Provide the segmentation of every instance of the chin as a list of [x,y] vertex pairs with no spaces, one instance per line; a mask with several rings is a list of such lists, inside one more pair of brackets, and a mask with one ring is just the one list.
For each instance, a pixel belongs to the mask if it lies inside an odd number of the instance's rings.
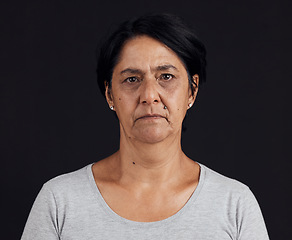
[[151,144],[158,143],[162,141],[168,137],[170,133],[164,127],[163,129],[159,128],[146,128],[148,127],[141,129],[134,134],[135,135],[135,139],[139,141]]

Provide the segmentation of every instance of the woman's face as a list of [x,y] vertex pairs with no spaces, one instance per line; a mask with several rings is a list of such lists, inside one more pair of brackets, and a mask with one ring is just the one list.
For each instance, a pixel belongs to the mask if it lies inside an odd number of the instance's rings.
[[[119,119],[121,132],[126,138],[147,143],[156,143],[172,137],[180,137],[182,122],[189,107],[189,104],[193,104],[197,91],[192,95],[188,80],[187,72],[183,64],[177,55],[170,49],[160,42],[147,36],[139,36],[126,42],[120,54],[119,60],[113,72],[111,89],[106,88],[106,95],[109,105],[114,107]],[[198,85],[198,75],[194,75],[193,78]]]

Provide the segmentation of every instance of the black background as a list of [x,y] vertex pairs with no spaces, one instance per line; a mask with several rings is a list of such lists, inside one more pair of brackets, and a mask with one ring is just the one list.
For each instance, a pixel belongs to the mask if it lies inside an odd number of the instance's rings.
[[180,15],[195,28],[208,50],[207,84],[199,91],[196,103],[189,112],[186,121],[188,130],[183,135],[182,141],[183,149],[188,156],[227,176],[237,179],[250,187],[259,201],[271,239],[288,239],[292,236],[291,227],[291,137],[290,97],[291,87],[291,1],[229,1],[225,0],[217,1],[206,0],[198,1],[142,1],[126,0],[122,1],[36,0],[1,3],[1,73],[0,78],[1,118],[1,214],[4,239],[19,239],[31,207],[35,198],[43,183],[57,175],[75,170],[105,157],[118,149],[119,133],[118,124],[97,87],[95,70],[96,66],[95,50],[100,40],[121,22],[130,17],[152,12],[167,12]]

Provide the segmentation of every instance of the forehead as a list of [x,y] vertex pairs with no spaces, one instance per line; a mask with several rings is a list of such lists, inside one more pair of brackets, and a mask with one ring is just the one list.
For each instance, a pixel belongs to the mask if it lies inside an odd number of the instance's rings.
[[125,68],[130,66],[141,69],[146,68],[154,68],[160,65],[172,65],[179,69],[185,69],[184,65],[180,58],[179,58],[175,52],[159,41],[147,36],[138,36],[134,38],[127,41],[124,45],[122,49],[115,69]]

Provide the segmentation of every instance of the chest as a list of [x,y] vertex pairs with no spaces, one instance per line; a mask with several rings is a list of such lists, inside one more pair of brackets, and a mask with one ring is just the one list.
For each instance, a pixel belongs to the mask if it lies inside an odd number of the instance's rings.
[[184,207],[197,187],[197,183],[192,183],[178,189],[174,190],[170,190],[166,188],[155,188],[142,191],[131,191],[128,189],[108,184],[99,184],[99,189],[102,195],[103,199],[113,212],[126,219],[139,222],[150,222],[159,221],[168,218],[176,213]]
[[85,217],[80,221],[77,222],[72,219],[67,219],[62,232],[61,237],[62,240],[96,239],[109,239],[132,240],[136,239],[147,240],[153,239],[168,240],[186,239],[203,240],[214,240],[218,239],[223,240],[233,240],[237,239],[237,234],[236,229],[228,222],[212,213],[201,213],[197,215],[191,208],[181,216],[179,218],[175,217],[169,221],[162,221],[154,223],[140,223],[128,221],[120,221],[116,218],[107,214],[103,215],[93,216],[93,212],[91,212],[92,218]]

